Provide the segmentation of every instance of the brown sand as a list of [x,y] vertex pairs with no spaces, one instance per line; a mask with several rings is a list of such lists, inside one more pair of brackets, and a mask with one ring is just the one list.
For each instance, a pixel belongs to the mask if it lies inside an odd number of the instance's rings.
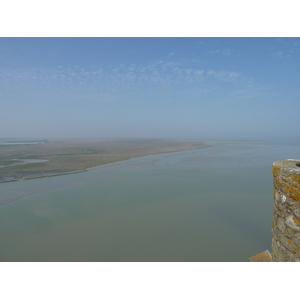
[[4,182],[18,180],[60,175],[71,173],[84,171],[88,168],[141,156],[197,149],[208,147],[204,144],[199,142],[182,142],[173,140],[139,139],[120,139],[116,140],[104,139],[98,139],[90,140],[54,140],[43,144],[15,145],[2,145],[0,148],[0,162],[7,161],[14,159],[39,159],[48,160],[47,162],[26,164],[21,165],[7,166],[0,168],[0,182]]

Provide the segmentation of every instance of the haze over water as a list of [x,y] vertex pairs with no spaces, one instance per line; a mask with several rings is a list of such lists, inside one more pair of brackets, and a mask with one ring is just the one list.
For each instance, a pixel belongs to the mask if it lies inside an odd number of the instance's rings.
[[83,173],[15,182],[4,183],[0,184],[0,201],[16,200],[0,206],[0,261],[246,261],[249,257],[271,248],[271,228],[273,208],[272,163],[277,160],[291,158],[299,158],[300,143],[208,141],[213,147],[196,150],[159,155],[152,155],[97,167]]
[[[78,174],[0,184],[0,201],[16,200],[0,206],[0,261],[29,260],[136,260],[247,261],[248,257],[270,248],[273,201],[271,166],[274,160],[299,157],[299,114],[300,44],[298,29],[298,11],[292,1],[278,5],[255,1],[249,5],[218,1],[201,3],[201,10],[194,1],[189,4],[161,2],[148,5],[146,10],[134,3],[109,1],[98,3],[79,5],[59,2],[38,10],[27,2],[5,1],[1,19],[3,36],[14,36],[18,38],[0,38],[0,138],[48,139],[91,138],[164,138],[209,140],[214,139],[275,140],[298,138],[298,144],[230,143],[213,143],[215,147],[190,152],[146,157]],[[195,299],[207,294],[214,298],[222,298],[228,294],[232,300],[241,299],[241,290],[247,291],[248,298],[257,298],[257,289],[249,289],[249,282],[256,281],[267,298],[274,296],[294,297],[294,289],[270,289],[278,279],[278,274],[287,274],[287,265],[279,264],[273,272],[271,265],[262,273],[250,264],[194,264],[75,264],[12,264],[2,263],[2,294],[10,298],[23,298],[27,290],[31,299],[50,298],[94,299],[98,295],[108,299],[121,299],[128,294],[131,299]],[[288,276],[288,286],[297,286],[297,276]],[[213,38],[175,38],[179,36],[200,36]],[[295,271],[289,264],[288,275]],[[86,38],[64,38],[79,35]],[[233,281],[239,289],[232,289]],[[134,38],[143,36],[159,38]],[[101,36],[109,38],[88,38]],[[59,38],[39,38],[46,36]]]

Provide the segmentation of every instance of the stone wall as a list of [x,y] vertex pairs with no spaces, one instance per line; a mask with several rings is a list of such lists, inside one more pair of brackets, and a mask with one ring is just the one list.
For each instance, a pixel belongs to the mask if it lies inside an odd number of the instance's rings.
[[273,163],[274,196],[274,209],[272,229],[273,236],[272,237],[272,261],[300,261],[300,159],[292,159],[279,161]]

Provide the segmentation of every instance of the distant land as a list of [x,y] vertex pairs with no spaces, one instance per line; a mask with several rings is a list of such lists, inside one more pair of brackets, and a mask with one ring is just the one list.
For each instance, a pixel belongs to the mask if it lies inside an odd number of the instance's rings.
[[5,182],[28,179],[60,175],[86,171],[88,168],[147,155],[167,153],[204,148],[209,146],[199,142],[185,142],[168,139],[97,139],[49,140],[34,140],[0,139],[0,182]]

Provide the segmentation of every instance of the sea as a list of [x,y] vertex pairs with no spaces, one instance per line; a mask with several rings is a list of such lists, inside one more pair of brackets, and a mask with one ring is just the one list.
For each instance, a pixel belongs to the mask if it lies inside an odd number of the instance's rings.
[[280,159],[300,158],[300,141],[209,141],[203,143],[209,147],[200,149],[140,157],[96,167],[80,173],[4,183],[0,183],[0,239],[0,262],[199,262],[247,262],[248,258],[266,250],[271,251],[273,199],[272,163]]

